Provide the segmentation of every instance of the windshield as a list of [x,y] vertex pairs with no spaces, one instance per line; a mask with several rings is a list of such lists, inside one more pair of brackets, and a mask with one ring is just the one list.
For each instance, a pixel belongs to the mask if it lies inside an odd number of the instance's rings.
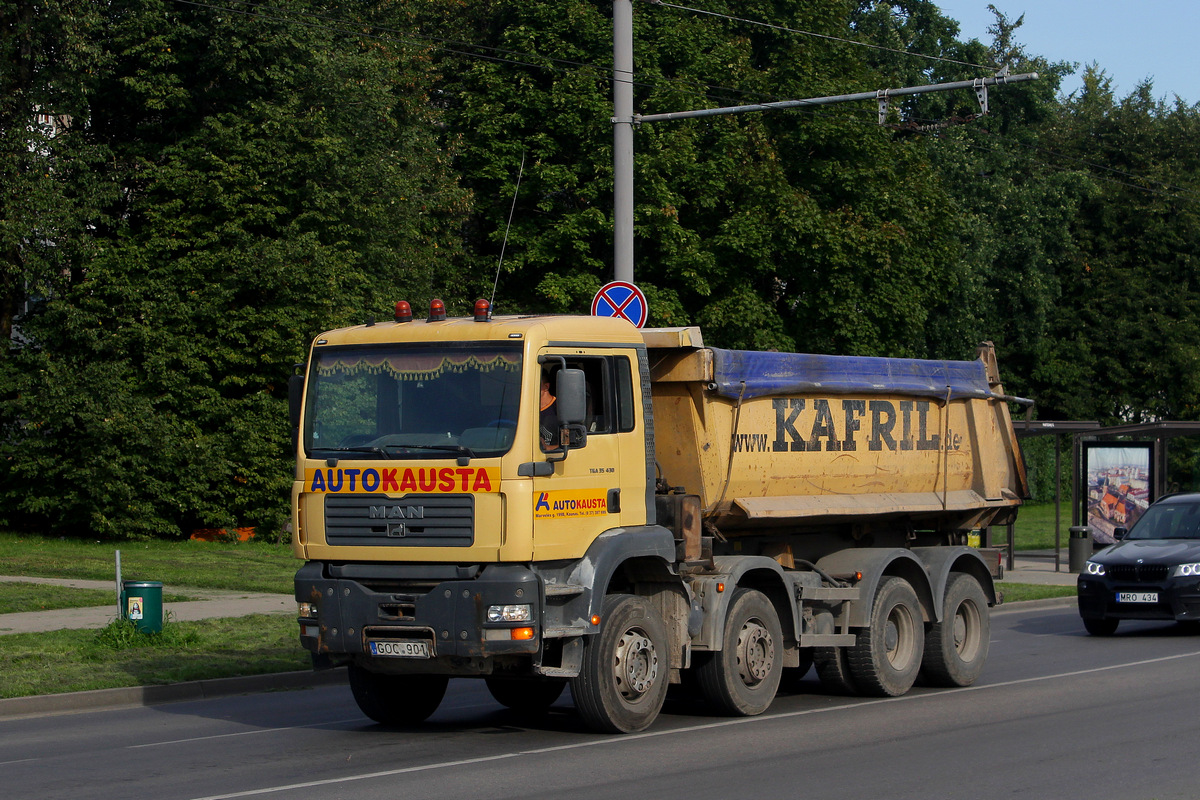
[[1166,503],[1151,505],[1129,532],[1127,539],[1170,539],[1175,538],[1200,539],[1200,503]]
[[517,418],[521,365],[521,345],[438,345],[400,345],[316,348],[310,368],[303,439],[306,452],[313,457],[402,458],[494,457],[506,453],[512,443]]

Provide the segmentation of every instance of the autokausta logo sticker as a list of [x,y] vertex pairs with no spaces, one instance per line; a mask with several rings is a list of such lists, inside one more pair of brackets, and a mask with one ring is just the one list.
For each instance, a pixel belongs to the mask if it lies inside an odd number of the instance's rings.
[[569,518],[604,515],[608,513],[607,504],[607,492],[603,489],[583,489],[585,490],[539,492],[535,494],[534,518],[539,519]]

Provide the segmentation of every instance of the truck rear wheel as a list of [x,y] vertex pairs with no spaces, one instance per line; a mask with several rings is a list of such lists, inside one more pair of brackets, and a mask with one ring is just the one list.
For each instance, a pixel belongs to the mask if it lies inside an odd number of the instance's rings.
[[825,691],[835,694],[853,696],[858,694],[858,690],[850,673],[847,648],[839,647],[814,647],[813,660],[821,684]]
[[587,638],[579,675],[570,681],[577,709],[589,727],[603,732],[626,733],[644,730],[655,720],[664,703],[669,677],[668,638],[664,624],[644,599],[630,595],[610,595],[605,598],[600,632]]
[[563,680],[522,680],[487,677],[485,681],[488,689],[493,698],[506,707],[519,712],[529,714],[544,713],[561,695],[567,683]]
[[369,718],[381,724],[401,726],[420,723],[434,713],[444,697],[448,683],[448,677],[443,675],[395,675],[370,672],[359,665],[351,663],[348,668],[349,684],[358,707]]
[[899,696],[907,692],[915,681],[922,662],[924,645],[924,628],[918,599],[910,583],[898,577],[888,576],[883,578],[876,592],[869,625],[858,632],[857,642],[849,652],[849,668],[855,684],[863,694],[878,696]]
[[930,624],[926,632],[925,651],[920,674],[927,685],[944,687],[963,687],[972,685],[981,674],[988,656],[990,637],[990,622],[986,597],[977,579],[959,572],[952,577],[947,587],[943,603],[942,621]]
[[740,589],[732,598],[724,629],[724,648],[719,652],[706,654],[697,666],[697,675],[703,696],[726,714],[741,716],[761,715],[770,705],[778,689],[782,672],[783,650],[782,632],[777,612],[767,597],[756,590]]
[[801,691],[803,680],[814,665],[814,647],[799,648],[798,655],[798,665],[794,667],[785,667],[782,672],[780,687],[783,691],[793,693]]

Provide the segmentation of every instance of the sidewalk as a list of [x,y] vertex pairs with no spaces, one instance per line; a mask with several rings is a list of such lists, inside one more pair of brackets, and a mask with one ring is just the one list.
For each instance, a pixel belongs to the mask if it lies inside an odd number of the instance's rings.
[[1003,578],[999,585],[1007,583],[1019,583],[1045,585],[1075,586],[1078,575],[1069,571],[1069,562],[1067,548],[1062,548],[1059,552],[1057,572],[1055,561],[1055,553],[1054,549],[1031,551],[1016,551],[1012,570],[1008,569],[1007,555],[1002,555],[1002,563],[1005,567]]
[[[101,629],[118,616],[115,581],[106,581],[0,576],[0,582],[20,582],[112,591],[113,597],[112,604],[105,606],[0,614],[0,635],[68,629]],[[177,621],[196,621],[212,618],[240,617],[255,614],[296,614],[296,603],[292,595],[227,591],[170,586],[164,588],[170,592],[200,599],[181,602],[163,602],[164,614]]]

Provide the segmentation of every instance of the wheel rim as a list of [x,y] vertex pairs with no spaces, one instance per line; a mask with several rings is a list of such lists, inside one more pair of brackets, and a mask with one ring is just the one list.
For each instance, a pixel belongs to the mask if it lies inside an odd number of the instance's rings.
[[972,661],[978,654],[980,643],[980,633],[981,625],[978,608],[972,603],[966,602],[960,604],[956,610],[953,625],[953,641],[955,649],[961,658],[965,661]]
[[658,657],[652,641],[641,629],[631,628],[620,636],[615,649],[614,670],[618,690],[625,699],[632,702],[641,699],[657,680],[659,666]]
[[743,627],[739,633],[736,651],[740,678],[746,686],[756,686],[770,675],[774,665],[775,655],[774,643],[766,627],[758,619],[750,619]]
[[897,605],[889,612],[885,628],[884,639],[887,660],[895,669],[902,670],[911,664],[915,653],[915,639],[913,627],[913,619],[907,607],[903,605]]

